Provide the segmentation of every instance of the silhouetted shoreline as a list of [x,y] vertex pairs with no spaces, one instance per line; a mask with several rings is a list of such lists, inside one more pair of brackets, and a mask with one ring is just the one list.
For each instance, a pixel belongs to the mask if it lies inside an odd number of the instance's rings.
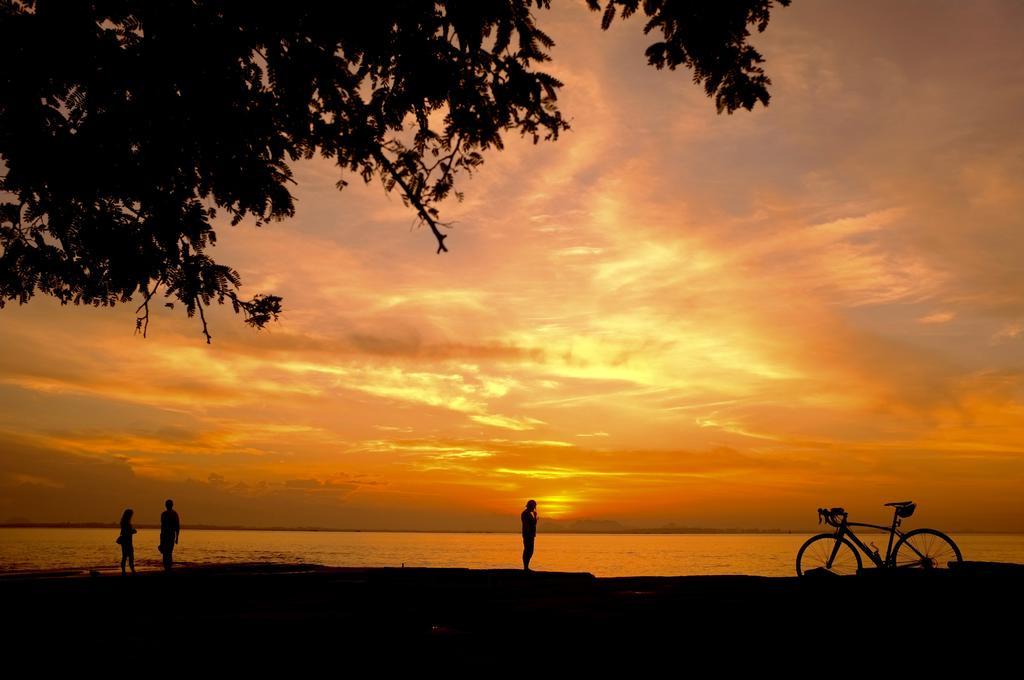
[[[827,653],[839,639],[868,635],[897,636],[900,644],[890,650],[897,660],[899,649],[926,643],[929,649],[1012,650],[1016,627],[1006,625],[1004,613],[1017,611],[1024,602],[1024,565],[969,563],[957,572],[885,571],[854,577],[791,578],[747,576],[710,576],[598,578],[586,573],[414,568],[349,568],[263,563],[183,567],[171,575],[149,570],[136,576],[68,570],[0,575],[0,595],[11,620],[20,624],[4,637],[9,644],[29,645],[42,639],[53,645],[103,646],[115,634],[134,655],[160,647],[162,629],[171,630],[184,658],[230,649],[255,650],[232,658],[232,664],[273,662],[292,663],[295,653],[308,660],[326,653],[397,664],[402,660],[369,655],[376,652],[455,665],[505,657],[515,649],[524,629],[536,654],[584,664],[613,660],[676,658],[684,651],[696,658],[739,664],[734,652]],[[123,626],[126,612],[132,625]]]

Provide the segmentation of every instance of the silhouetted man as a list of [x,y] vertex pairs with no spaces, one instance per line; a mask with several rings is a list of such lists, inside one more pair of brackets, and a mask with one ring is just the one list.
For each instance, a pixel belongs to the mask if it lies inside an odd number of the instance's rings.
[[529,572],[529,564],[534,552],[534,547],[538,517],[536,510],[537,504],[535,500],[528,500],[525,510],[521,513],[522,529],[522,533],[524,548],[522,557],[524,570]]
[[165,503],[166,510],[161,515],[160,543],[159,549],[163,556],[163,562],[165,570],[170,570],[172,566],[172,557],[174,546],[178,543],[178,539],[180,531],[180,523],[178,514],[173,509],[173,500],[168,499]]

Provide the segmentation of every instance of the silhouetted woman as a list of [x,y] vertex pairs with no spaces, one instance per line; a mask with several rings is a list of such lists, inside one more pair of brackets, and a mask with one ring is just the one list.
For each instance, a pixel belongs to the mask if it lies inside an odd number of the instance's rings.
[[534,552],[534,547],[538,517],[536,510],[537,504],[535,500],[528,500],[525,510],[521,513],[522,529],[522,533],[524,548],[522,557],[524,570],[529,572],[529,564]]
[[126,561],[130,566],[131,572],[135,575],[133,536],[137,531],[131,524],[131,520],[133,515],[133,510],[129,508],[125,510],[120,521],[120,534],[117,541],[121,546],[122,553],[121,564],[122,575],[126,574]]

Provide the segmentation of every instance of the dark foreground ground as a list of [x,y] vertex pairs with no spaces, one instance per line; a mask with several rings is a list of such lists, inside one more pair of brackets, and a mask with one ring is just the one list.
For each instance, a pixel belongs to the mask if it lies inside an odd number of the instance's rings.
[[1024,566],[969,563],[957,573],[866,573],[859,577],[769,578],[740,576],[599,578],[586,574],[450,569],[352,569],[275,565],[245,565],[186,568],[171,574],[152,572],[130,577],[57,574],[0,576],[0,601],[4,623],[1,642],[11,658],[31,659],[36,669],[70,663],[84,667],[136,668],[130,673],[192,675],[213,667],[258,671],[315,669],[340,673],[359,667],[377,669],[373,677],[390,675],[389,670],[471,668],[484,677],[525,674],[545,676],[544,670],[567,666],[578,668],[631,668],[638,677],[661,675],[730,677],[740,669],[782,669],[791,677],[922,674],[1021,677]]

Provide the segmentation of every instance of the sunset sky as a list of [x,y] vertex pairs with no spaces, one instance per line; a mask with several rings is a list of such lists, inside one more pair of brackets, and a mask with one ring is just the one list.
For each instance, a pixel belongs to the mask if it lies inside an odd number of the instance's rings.
[[1024,530],[1024,40],[1024,4],[1016,2],[837,2],[794,0],[753,40],[773,81],[770,107],[721,116],[686,72],[659,72],[645,65],[642,21],[617,22],[606,34],[581,2],[557,2],[538,22],[556,41],[549,70],[566,83],[559,102],[573,129],[553,144],[513,139],[459,186],[467,199],[445,206],[443,218],[454,222],[444,255],[399,199],[358,181],[338,193],[339,170],[327,159],[296,164],[297,217],[282,223],[220,227],[214,256],[242,273],[245,294],[282,294],[286,313],[265,331],[252,331],[223,307],[209,315],[214,343],[206,346],[198,321],[161,307],[150,322],[148,338],[134,337],[135,304],[109,309],[62,307],[46,297],[0,310],[0,521],[115,521],[129,505],[140,523],[156,521],[164,498],[173,497],[185,523],[408,529],[518,529],[518,510],[533,497],[543,520],[614,520],[628,526],[810,528],[818,506],[843,505],[860,521],[885,520],[884,501],[917,500],[913,525],[956,530]]

